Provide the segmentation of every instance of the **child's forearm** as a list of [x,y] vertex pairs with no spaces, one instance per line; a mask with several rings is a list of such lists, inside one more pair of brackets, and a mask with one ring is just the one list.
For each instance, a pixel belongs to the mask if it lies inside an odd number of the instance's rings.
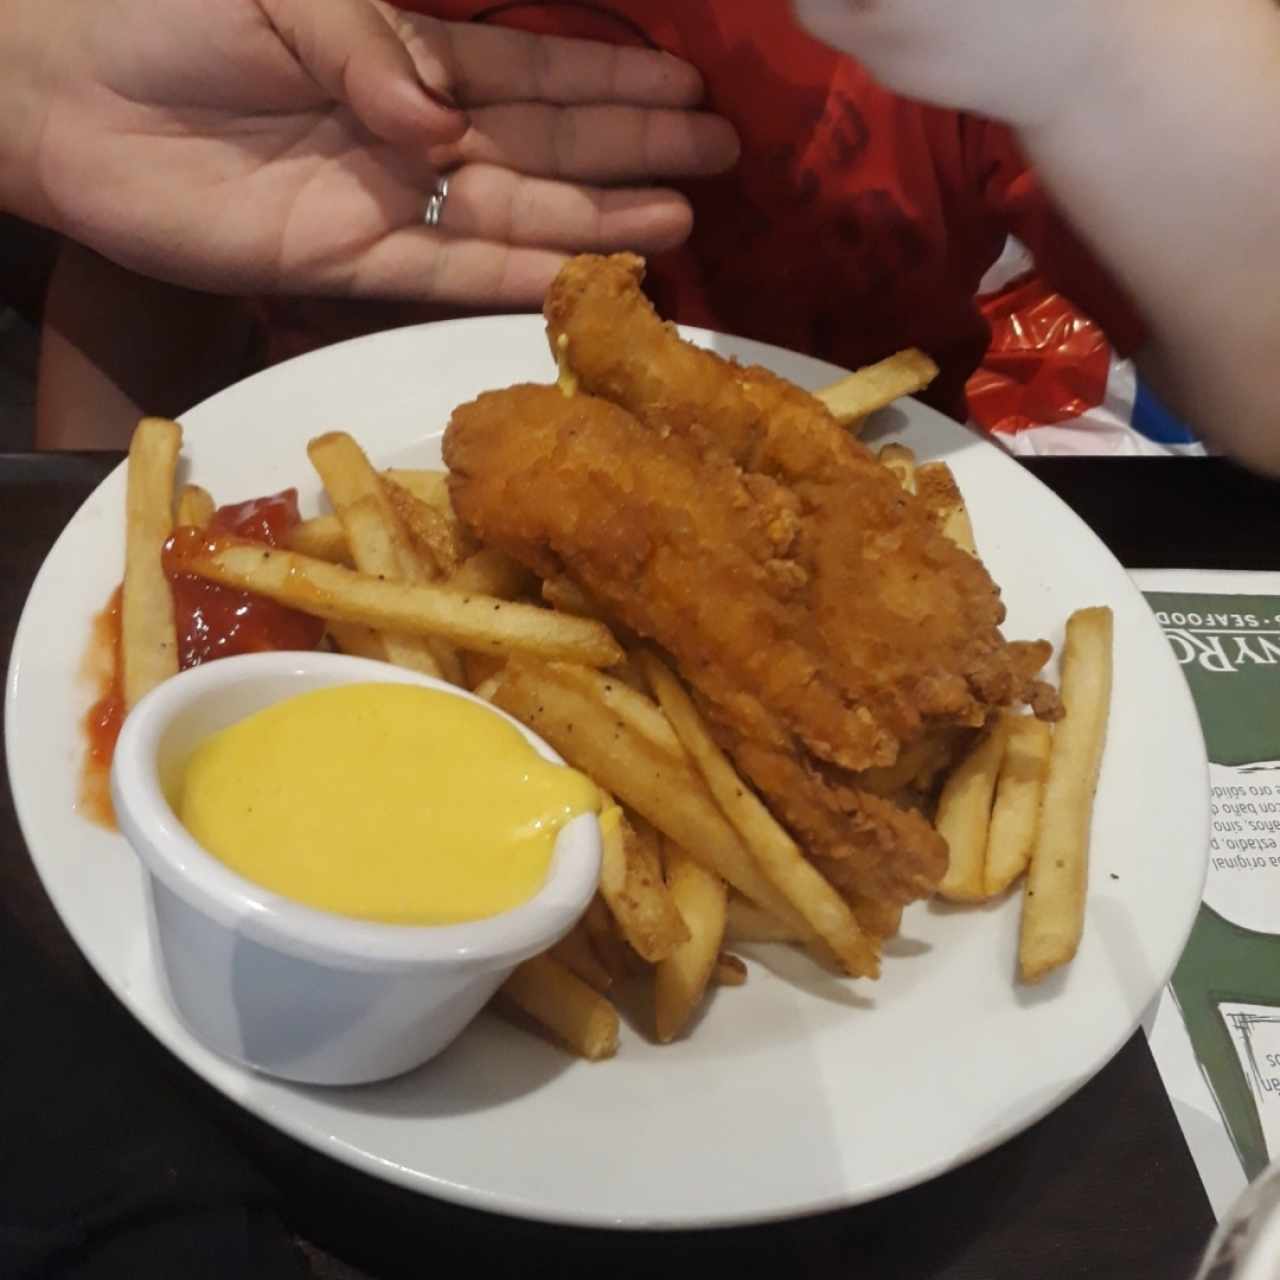
[[821,37],[860,58],[885,84],[902,93],[1007,121],[1019,130],[1031,160],[1077,228],[1133,295],[1151,327],[1153,359],[1168,373],[1178,406],[1225,447],[1255,465],[1280,472],[1280,6],[1270,0],[849,0],[793,0],[797,15]]
[[1135,35],[1132,60],[1119,64],[1057,115],[1022,131],[1029,156],[1068,215],[1136,298],[1148,322],[1156,360],[1168,379],[1177,405],[1212,439],[1253,465],[1280,472],[1280,11],[1267,0],[1221,0],[1211,3],[1168,4],[1168,22]]
[[145,414],[173,417],[247,373],[254,323],[247,303],[239,299],[198,293],[133,274],[69,241],[64,247],[53,272],[44,309],[37,395],[37,446],[48,449],[120,449],[126,447],[139,418]]

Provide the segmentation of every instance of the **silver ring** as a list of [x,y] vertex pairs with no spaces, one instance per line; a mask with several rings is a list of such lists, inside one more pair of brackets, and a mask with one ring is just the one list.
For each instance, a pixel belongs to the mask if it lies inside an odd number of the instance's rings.
[[434,228],[438,226],[441,220],[449,188],[449,180],[447,176],[441,176],[437,180],[433,191],[426,202],[423,214],[423,221],[426,226]]

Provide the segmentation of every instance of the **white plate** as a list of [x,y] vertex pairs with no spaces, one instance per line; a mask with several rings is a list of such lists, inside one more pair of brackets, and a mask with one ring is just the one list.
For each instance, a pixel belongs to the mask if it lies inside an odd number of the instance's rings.
[[[689,1039],[661,1049],[627,1029],[616,1060],[588,1066],[487,1015],[435,1063],[390,1084],[351,1090],[301,1089],[260,1077],[211,1055],[179,1024],[159,985],[148,938],[140,872],[128,845],[75,813],[81,718],[90,696],[78,675],[91,620],[122,573],[124,468],[115,471],[85,503],[53,548],[34,585],[17,634],[9,676],[6,737],[17,814],[44,884],[79,947],[125,1005],[187,1065],[250,1111],[328,1155],[407,1187],[481,1208],[564,1223],[653,1227],[745,1223],[852,1204],[922,1182],[1012,1136],[1064,1100],[1117,1052],[1169,975],[1188,933],[1204,880],[1208,826],[1206,768],[1200,730],[1184,681],[1149,611],[1119,565],[1075,516],[1017,464],[933,411],[909,402],[880,419],[924,458],[946,456],[970,503],[980,549],[1009,602],[1008,636],[1060,639],[1066,614],[1082,604],[1109,603],[1116,615],[1116,699],[1096,815],[1086,937],[1070,970],[1031,991],[1013,982],[1019,899],[986,909],[953,911],[918,904],[908,912],[878,984],[831,980],[782,948],[759,948],[745,988],[717,991]],[[313,510],[319,497],[303,444],[322,429],[349,428],[380,464],[437,465],[440,435],[452,407],[486,389],[554,376],[538,318],[502,316],[395,331],[329,348],[267,371],[218,395],[184,417],[189,475],[225,502],[296,484]],[[694,331],[688,336],[816,387],[840,371],[781,349]]]

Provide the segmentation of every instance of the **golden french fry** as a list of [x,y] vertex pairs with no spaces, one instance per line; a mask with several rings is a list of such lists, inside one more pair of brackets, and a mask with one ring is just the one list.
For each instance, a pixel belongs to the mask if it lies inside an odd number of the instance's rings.
[[172,593],[162,562],[162,550],[173,529],[174,482],[182,436],[179,424],[165,419],[143,418],[135,430],[130,445],[127,469],[126,517],[126,552],[122,599],[121,644],[125,706],[131,709],[147,692],[178,671],[179,657]]
[[448,488],[448,473],[442,470],[389,468],[382,473],[385,478],[398,485],[419,500],[452,517],[453,510]]
[[[311,440],[306,450],[336,510],[355,564],[362,573],[390,581],[425,584],[438,575],[435,562],[419,556],[382,480],[356,441],[345,433],[331,432]],[[388,632],[383,637],[388,662],[461,684],[463,671],[454,650],[437,636],[404,635]]]
[[557,1040],[585,1059],[595,1061],[612,1056],[617,1050],[620,1024],[617,1013],[609,1001],[557,960],[543,953],[519,965],[501,988],[502,995]]
[[717,959],[711,980],[719,986],[741,986],[746,983],[748,975],[746,963],[739,957],[730,953],[722,952]]
[[917,493],[916,470],[916,454],[908,447],[894,442],[882,446],[877,456],[880,463],[894,473],[903,489],[911,493]]
[[619,935],[615,920],[601,896],[597,894],[589,905],[581,923],[597,959],[613,981],[621,983],[631,978],[639,966],[638,959]]
[[432,561],[440,576],[453,575],[465,557],[475,549],[456,521],[451,521],[439,508],[425,502],[385,475],[381,480],[391,504],[411,538]]
[[546,739],[567,761],[585,773],[752,900],[809,936],[811,932],[761,872],[733,827],[726,820],[687,757],[666,752],[600,702],[577,670],[567,664],[539,664],[511,659],[493,702]]
[[727,908],[726,941],[734,943],[792,943],[805,941],[803,934],[735,892],[730,894]]
[[744,783],[716,743],[686,689],[654,653],[645,650],[636,656],[679,738],[720,807],[735,828],[772,885],[836,955],[845,971],[855,976],[877,976],[880,960],[874,943],[864,932],[846,901],[805,857],[791,836],[779,824],[755,793]]
[[680,1034],[701,1002],[717,963],[725,929],[727,890],[724,880],[667,840],[663,849],[667,885],[689,932],[689,938],[654,967],[654,989],[656,1032],[659,1042],[668,1043]]
[[942,531],[956,546],[972,555],[977,555],[974,529],[967,508],[962,504],[948,513],[942,524]]
[[1108,607],[1079,610],[1068,620],[1062,660],[1061,697],[1066,712],[1054,728],[1037,834],[1026,879],[1019,953],[1022,980],[1034,983],[1074,956],[1082,936],[1087,887],[1089,842],[1094,800],[1105,743],[1112,688],[1113,614]]
[[541,595],[546,604],[558,610],[584,617],[599,618],[603,615],[600,608],[583,589],[566,576],[559,575],[544,579],[541,585]]
[[456,571],[443,581],[442,585],[463,593],[486,595],[509,600],[532,593],[535,579],[529,572],[505,554],[493,548],[482,548],[471,555],[459,565]]
[[466,687],[473,689],[501,672],[505,664],[501,657],[491,654],[465,653],[462,655]]
[[930,462],[916,469],[916,492],[931,512],[940,530],[959,547],[971,554],[977,554],[972,523],[961,492],[950,469],[944,462]]
[[390,661],[382,633],[357,623],[351,623],[329,620],[326,627],[327,633],[339,651],[348,655],[368,658],[380,661]]
[[564,683],[576,686],[598,703],[621,723],[640,735],[658,751],[682,761],[687,759],[685,750],[664,711],[652,698],[612,672],[603,672],[584,667],[571,667],[566,665],[558,669],[557,676]]
[[599,993],[606,993],[613,984],[613,977],[601,962],[596,954],[584,924],[581,920],[567,935],[551,948],[549,954]]
[[476,696],[486,701],[493,702],[504,677],[504,670],[499,670],[477,684],[472,691]]
[[408,492],[421,502],[433,508],[446,523],[460,546],[471,546],[474,542],[454,511],[448,485],[448,473],[442,470],[390,468],[383,472],[385,478]]
[[938,887],[938,893],[953,902],[974,902],[983,900],[987,841],[994,792],[1004,753],[1005,720],[998,716],[946,780],[939,798],[934,826],[947,842],[949,853],[948,869]]
[[984,884],[986,896],[993,897],[1004,892],[1027,869],[1035,839],[1052,736],[1050,725],[1031,716],[1009,716],[1007,737],[990,822],[985,860]]
[[603,624],[487,596],[462,594],[437,584],[409,584],[378,579],[286,550],[231,545],[216,549],[200,548],[184,560],[185,570],[203,578],[259,593],[307,613],[331,620],[357,622],[381,630],[441,636],[460,647],[503,655],[513,651],[590,665],[609,666],[623,659],[621,649]]
[[848,375],[827,387],[813,393],[842,425],[851,426],[903,396],[911,395],[926,388],[938,374],[938,366],[926,355],[917,349],[908,349]]
[[204,529],[208,527],[216,510],[216,506],[212,497],[207,490],[197,485],[190,484],[183,487],[178,496],[175,520],[176,525]]
[[599,890],[626,941],[643,960],[653,964],[669,955],[688,938],[688,930],[664,882],[656,835],[642,824],[630,821],[616,804],[610,803],[601,814],[602,854]]
[[302,521],[287,533],[284,539],[284,546],[307,556],[329,562],[351,566],[353,562],[342,523],[336,515],[325,515]]
[[[358,568],[365,574],[392,581],[401,579],[398,570],[399,560],[392,536],[375,502],[366,495],[343,507],[341,519]],[[440,678],[446,675],[444,664],[439,661],[431,643],[432,637],[380,631],[378,635],[385,661]]]

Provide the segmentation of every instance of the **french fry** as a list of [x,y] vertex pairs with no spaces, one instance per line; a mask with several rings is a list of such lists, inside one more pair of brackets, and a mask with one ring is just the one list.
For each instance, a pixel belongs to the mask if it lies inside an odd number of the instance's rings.
[[624,653],[603,624],[487,596],[462,594],[437,584],[411,584],[381,580],[286,550],[232,545],[197,549],[182,562],[185,570],[199,577],[258,593],[310,614],[332,620],[358,622],[376,629],[424,635],[439,635],[461,648],[504,655],[515,652],[590,665],[609,666],[621,660]]
[[730,953],[723,952],[718,956],[712,976],[712,981],[721,986],[741,986],[746,983],[748,975],[746,963],[739,957]]
[[631,979],[638,966],[638,959],[619,935],[615,920],[601,896],[597,894],[588,906],[581,923],[585,933],[600,964],[610,976],[611,980],[621,983]]
[[122,597],[122,645],[123,691],[126,708],[131,709],[145,694],[178,671],[179,658],[172,592],[162,562],[162,550],[173,529],[174,484],[182,430],[174,421],[144,417],[135,430],[130,445],[127,469],[126,517],[126,555]]
[[595,990],[603,994],[609,990],[613,982],[612,976],[596,955],[584,924],[580,921],[567,935],[551,948],[549,954]]
[[912,494],[917,493],[916,470],[916,454],[908,447],[894,442],[882,446],[877,456],[880,463],[894,473],[903,489]]
[[300,522],[285,535],[284,544],[286,548],[317,559],[352,567],[353,562],[342,523],[336,515],[324,515]]
[[998,717],[946,780],[939,798],[934,826],[947,842],[949,853],[948,868],[938,887],[940,896],[956,902],[975,902],[984,900],[986,852],[994,791],[1004,753],[1006,726],[1004,717]]
[[740,778],[715,741],[685,688],[651,650],[636,655],[667,717],[716,800],[773,886],[837,956],[843,969],[855,976],[877,976],[879,969],[878,950],[859,925],[847,902],[805,857],[797,845],[751,789]]
[[448,488],[448,473],[442,470],[389,468],[382,473],[384,477],[405,490],[421,501],[443,513],[454,514]]
[[600,618],[602,613],[600,607],[575,583],[563,574],[543,579],[541,586],[541,594],[544,602],[557,610],[585,617]]
[[493,702],[541,735],[570,763],[582,771],[748,897],[809,937],[811,931],[767,880],[738,835],[720,811],[694,767],[684,755],[675,756],[659,748],[627,722],[614,715],[585,686],[580,674],[565,664],[539,664],[512,659]]
[[[533,575],[496,548],[481,548],[467,556],[443,582],[460,591],[512,599],[531,593],[534,587]],[[337,515],[324,515],[301,522],[284,539],[287,548],[315,558],[349,566],[353,564],[342,524]]]
[[1074,956],[1082,936],[1087,888],[1089,842],[1094,800],[1105,744],[1112,688],[1113,614],[1108,607],[1079,610],[1068,620],[1062,660],[1061,694],[1065,712],[1053,732],[1039,825],[1026,882],[1019,949],[1020,974],[1025,982],[1035,983]]
[[1029,863],[1037,829],[1044,782],[1051,745],[1052,732],[1048,724],[1031,716],[1009,716],[1004,752],[990,822],[985,860],[984,885],[986,896],[993,897],[1005,892],[1023,872]]
[[217,507],[208,491],[197,485],[185,485],[179,493],[175,518],[175,525],[206,529],[210,523]]
[[380,475],[374,468],[358,443],[346,432],[330,432],[314,438],[307,444],[307,453],[351,542],[343,511],[359,502],[379,515],[386,549],[378,558],[380,562],[377,568],[363,568],[360,547],[351,547],[358,567],[364,572],[389,574],[393,573],[407,581],[421,580],[424,575],[422,563],[412,546]]
[[491,654],[463,653],[463,663],[466,687],[472,689],[501,672],[505,664],[501,657]]
[[727,890],[724,880],[666,840],[663,851],[667,885],[678,909],[688,928],[689,938],[654,967],[654,985],[656,1033],[659,1042],[668,1043],[680,1034],[701,1002],[717,963],[725,929]]
[[803,935],[789,925],[777,919],[736,892],[730,894],[727,908],[726,941],[733,943],[795,943],[804,941]]
[[911,395],[926,388],[937,376],[938,368],[928,356],[916,349],[907,349],[876,364],[861,369],[814,393],[815,398],[823,402],[838,422],[847,427],[859,426],[868,416],[903,396]]
[[501,988],[503,996],[558,1041],[583,1058],[595,1062],[611,1056],[617,1051],[620,1025],[617,1013],[609,1001],[557,960],[543,954],[526,961],[517,967]]
[[932,462],[921,465],[916,471],[916,492],[930,509],[941,531],[955,544],[970,554],[976,555],[976,546],[973,527],[966,504],[952,472],[945,463]]
[[478,697],[486,701],[493,702],[504,678],[504,670],[500,669],[476,685],[472,691]]
[[[355,559],[362,572],[383,579],[394,581],[399,579],[398,558],[392,537],[376,504],[369,497],[361,497],[343,508],[341,518]],[[382,650],[382,660],[440,678],[446,678],[445,665],[439,660],[431,643],[432,637],[420,635],[406,635],[379,629],[374,651],[380,646]]]
[[563,682],[577,686],[630,729],[639,734],[657,750],[678,760],[686,760],[685,749],[662,708],[646,693],[636,689],[626,681],[608,672],[602,672],[583,667],[563,666],[556,673]]
[[454,573],[465,558],[475,549],[470,539],[466,537],[457,521],[450,521],[440,509],[425,502],[385,475],[382,483],[391,505],[411,538],[432,560],[439,574],[446,577]]
[[421,502],[435,509],[443,520],[448,524],[461,545],[469,545],[471,540],[454,511],[448,487],[448,473],[442,470],[390,468],[383,472],[383,477],[404,489]]
[[599,890],[625,939],[641,958],[650,963],[662,960],[688,939],[688,930],[664,881],[656,837],[652,830],[628,819],[617,805],[610,801],[601,815],[602,855]]
[[386,645],[382,633],[357,623],[349,623],[330,620],[327,624],[327,632],[339,651],[345,654],[382,661],[389,661]]
[[[363,573],[392,581],[426,583],[439,573],[435,563],[418,556],[382,480],[358,444],[346,433],[331,432],[311,440],[307,448],[308,456],[318,472],[341,523],[356,567]],[[462,683],[462,669],[455,651],[436,636],[406,635],[383,631],[387,660],[393,664]]]
[[454,573],[444,580],[443,585],[463,593],[486,595],[509,600],[532,593],[534,580],[530,573],[505,554],[493,548],[482,548],[463,561]]

